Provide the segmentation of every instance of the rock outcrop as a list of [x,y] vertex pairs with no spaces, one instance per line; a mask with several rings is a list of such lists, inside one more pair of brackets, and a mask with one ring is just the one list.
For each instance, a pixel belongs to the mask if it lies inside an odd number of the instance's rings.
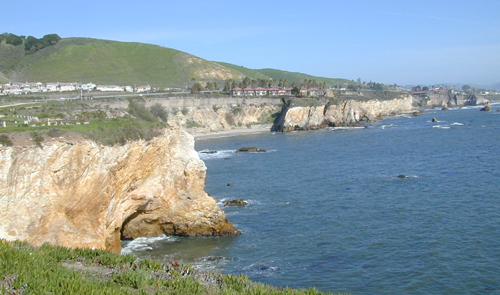
[[84,141],[77,144],[59,141],[44,145],[42,149],[38,147],[0,147],[0,238],[10,240],[24,240],[36,245],[47,243],[69,247],[92,247],[116,252],[120,251],[120,239],[144,236],[155,236],[163,233],[188,236],[205,235],[233,235],[239,233],[226,218],[224,213],[217,205],[215,200],[204,191],[206,167],[194,149],[194,138],[184,131],[176,129],[165,130],[164,135],[149,142],[139,141],[112,147],[98,145],[91,141]]
[[273,131],[283,132],[297,130],[309,130],[322,128],[330,126],[359,126],[361,121],[374,121],[382,119],[382,116],[387,116],[396,114],[411,113],[415,112],[412,106],[413,101],[411,95],[405,95],[399,98],[388,100],[375,100],[362,101],[348,100],[336,105],[304,106],[296,106],[284,105],[280,116],[272,128]]
[[224,206],[246,206],[247,204],[247,202],[243,200],[239,199],[234,199],[236,200],[232,200],[224,201]]
[[244,147],[239,149],[235,152],[237,153],[248,152],[252,153],[253,151],[253,153],[262,152],[266,152],[266,150],[264,149],[259,149],[256,147]]

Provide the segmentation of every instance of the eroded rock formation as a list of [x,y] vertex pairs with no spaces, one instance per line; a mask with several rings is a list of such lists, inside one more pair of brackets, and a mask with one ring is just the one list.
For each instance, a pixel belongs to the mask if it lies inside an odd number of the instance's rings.
[[173,129],[165,131],[164,135],[149,142],[140,141],[112,147],[98,145],[90,141],[84,141],[76,144],[57,140],[42,147],[0,147],[0,238],[11,240],[24,240],[36,245],[46,243],[71,247],[91,247],[120,252],[120,237],[135,238],[141,236],[154,236],[162,233],[191,236],[202,235],[231,235],[239,233],[226,218],[224,212],[218,208],[215,200],[204,191],[206,167],[194,149],[194,139],[183,130]]
[[363,121],[373,121],[382,119],[382,116],[386,116],[405,113],[414,113],[412,105],[413,101],[411,95],[405,95],[400,98],[389,100],[375,100],[362,101],[348,100],[336,105],[304,106],[298,106],[296,107],[288,105],[284,106],[279,118],[272,128],[273,131],[311,130],[331,126],[354,126],[358,125]]

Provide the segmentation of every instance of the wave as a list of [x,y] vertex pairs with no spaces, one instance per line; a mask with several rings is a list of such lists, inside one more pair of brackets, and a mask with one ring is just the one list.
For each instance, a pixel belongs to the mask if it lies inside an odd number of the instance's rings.
[[215,159],[227,158],[233,156],[236,152],[236,150],[219,150],[215,151],[211,150],[203,150],[198,152],[200,159],[204,160]]
[[450,125],[452,126],[464,126],[468,124],[457,122],[455,122]]
[[362,126],[360,127],[328,127],[325,129],[332,131],[344,131],[360,129],[366,129],[366,127]]
[[388,125],[383,125],[379,128],[384,129],[390,128],[397,127],[399,126],[394,124],[390,124]]
[[452,127],[448,125],[435,125],[431,127],[433,127],[434,128],[445,129],[449,129]]
[[140,237],[130,241],[124,241],[123,244],[121,254],[130,254],[138,252],[150,251],[153,250],[152,244],[165,241],[170,242],[174,242],[177,237],[162,235],[155,237]]

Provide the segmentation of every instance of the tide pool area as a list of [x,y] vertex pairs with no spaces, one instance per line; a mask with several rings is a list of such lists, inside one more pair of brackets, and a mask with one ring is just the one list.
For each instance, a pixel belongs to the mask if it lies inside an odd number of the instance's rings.
[[[314,287],[325,292],[347,292],[353,294],[499,294],[500,251],[498,247],[500,240],[500,111],[500,105],[493,103],[491,112],[480,112],[478,107],[425,111],[419,116],[395,116],[373,123],[366,124],[366,128],[329,128],[321,130],[285,133],[262,133],[231,137],[205,138],[196,141],[196,148],[207,167],[206,191],[217,200],[229,219],[243,234],[236,237],[204,237],[196,238],[166,237],[146,238],[123,242],[123,252],[145,257],[189,263],[197,267],[221,272],[248,275],[250,279],[275,285],[302,288]],[[224,207],[223,200],[244,199],[248,204],[242,207]],[[259,153],[235,153],[241,147],[255,147],[268,151]]]

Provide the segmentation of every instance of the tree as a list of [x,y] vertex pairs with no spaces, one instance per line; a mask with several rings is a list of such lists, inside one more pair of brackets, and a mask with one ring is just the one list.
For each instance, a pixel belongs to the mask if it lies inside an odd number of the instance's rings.
[[242,82],[243,86],[243,87],[247,87],[250,86],[251,82],[251,79],[249,77],[245,77]]
[[462,89],[464,92],[468,92],[471,88],[472,87],[468,85],[464,85],[463,84]]
[[195,82],[191,89],[191,92],[192,94],[197,93],[203,90],[203,88],[199,82]]
[[227,81],[226,79],[224,86],[223,91],[228,92],[232,89],[232,85],[231,87],[233,81],[232,79],[228,79]]

